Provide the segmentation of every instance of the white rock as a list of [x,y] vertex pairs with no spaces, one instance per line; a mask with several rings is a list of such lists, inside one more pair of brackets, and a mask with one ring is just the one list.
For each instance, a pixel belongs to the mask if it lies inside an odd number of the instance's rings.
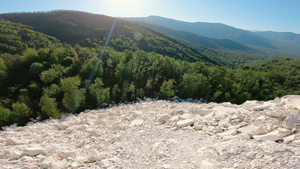
[[76,153],[72,151],[66,151],[68,150],[62,152],[62,153],[65,158],[69,157],[74,158],[76,158]]
[[44,153],[44,148],[38,145],[34,145],[31,147],[25,148],[23,152],[25,155],[34,156],[40,154],[44,154],[45,152]]
[[284,128],[278,128],[278,130],[283,137],[285,137],[291,134],[292,134],[292,130]]
[[144,123],[144,120],[142,119],[136,119],[132,121],[130,125],[131,127],[140,126]]
[[11,160],[19,159],[21,157],[21,153],[17,151],[13,151],[8,155],[8,159]]
[[282,113],[274,111],[268,111],[267,110],[266,115],[271,117],[278,118],[282,117]]
[[288,106],[296,108],[300,110],[300,98],[291,98],[293,99],[289,99],[287,102],[287,104]]
[[221,137],[228,136],[232,136],[237,135],[237,130],[233,129],[231,130],[229,130],[222,133],[218,133],[217,135]]
[[252,110],[257,111],[259,111],[270,108],[270,105],[263,105],[261,106],[257,106],[252,108]]
[[190,111],[191,113],[200,115],[201,116],[205,116],[211,113],[212,113],[213,110],[211,109],[206,109],[204,108],[200,110],[196,110]]
[[192,119],[188,119],[186,120],[182,120],[177,122],[177,126],[180,127],[190,126],[190,125],[194,124],[194,120]]
[[293,144],[300,145],[300,140],[295,140],[291,143]]
[[165,169],[168,169],[172,167],[168,164],[164,164],[161,166]]
[[41,166],[41,168],[51,168],[52,164],[56,162],[55,161],[53,157],[51,156],[50,156],[46,158],[42,161]]
[[284,121],[283,120],[282,126],[289,129],[295,128],[300,126],[300,113],[298,112],[293,112],[289,114]]
[[246,133],[240,133],[239,136],[241,139],[246,140],[250,140],[252,138]]
[[286,144],[287,144],[295,140],[296,138],[296,136],[295,135],[291,135],[287,137],[284,137],[283,139],[283,143]]
[[79,166],[80,165],[76,162],[72,162],[71,164],[71,168],[73,169],[77,169]]
[[103,168],[108,168],[110,165],[110,163],[108,159],[103,159],[102,161],[101,159],[100,166]]
[[88,159],[87,157],[88,162],[92,162],[99,161],[102,159],[101,155],[98,151],[94,149],[95,150],[92,150],[88,155]]
[[21,144],[14,138],[10,138],[8,139],[7,140],[7,144],[14,145],[16,145]]
[[158,118],[158,120],[159,122],[164,123],[170,120],[171,118],[172,117],[168,114],[164,114],[162,115]]
[[278,130],[276,130],[267,134],[261,135],[257,135],[253,136],[254,139],[258,141],[268,141],[266,140],[276,141],[281,140],[283,138]]
[[184,114],[180,116],[179,117],[180,120],[192,119],[195,115],[193,114]]
[[254,126],[247,126],[243,127],[237,130],[242,133],[246,133],[251,136],[255,135],[259,135],[266,134],[266,132],[262,127]]

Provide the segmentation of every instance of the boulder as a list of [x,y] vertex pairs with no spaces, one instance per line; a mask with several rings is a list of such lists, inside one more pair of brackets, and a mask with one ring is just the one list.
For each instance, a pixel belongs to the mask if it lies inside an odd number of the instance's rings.
[[144,120],[142,119],[136,119],[132,121],[130,125],[131,127],[140,126],[144,123]]
[[8,140],[7,138],[7,144],[13,145],[17,145],[20,144],[17,140],[13,138],[9,138]]
[[237,133],[237,130],[233,129],[231,130],[229,130],[222,133],[218,133],[217,135],[221,137],[228,136],[232,136],[237,135],[238,131]]
[[263,105],[259,106],[256,106],[251,109],[254,111],[259,111],[264,110],[270,108],[270,105]]
[[190,126],[190,125],[194,124],[194,120],[192,119],[188,119],[186,120],[182,120],[177,122],[177,126],[180,127]]
[[261,135],[257,135],[253,136],[254,139],[258,141],[266,141],[268,140],[273,141],[277,141],[282,139],[283,138],[278,130],[276,130],[267,134]]
[[247,133],[249,136],[258,135],[266,134],[266,132],[262,127],[254,126],[247,126],[243,127],[237,130],[242,133]]
[[159,115],[158,122],[163,123],[164,123],[170,120],[171,118],[172,117],[168,114],[164,114],[160,116]]
[[64,151],[63,150],[62,154],[65,158],[69,157],[74,158],[76,158],[76,153],[72,151],[66,151],[68,150]]
[[291,135],[283,138],[283,143],[286,144],[287,144],[295,140],[296,138],[296,136],[295,135]]
[[282,124],[282,126],[288,129],[298,128],[300,125],[300,113],[298,112],[293,112],[289,114],[285,119]]
[[283,137],[285,137],[291,134],[292,134],[292,130],[284,128],[278,128],[278,130]]
[[201,116],[205,116],[211,113],[212,113],[213,110],[212,109],[208,109],[202,108],[204,109],[189,111],[193,114],[197,114]]
[[13,151],[8,155],[8,159],[11,160],[19,159],[21,157],[21,153],[20,153],[17,151]]
[[110,163],[108,159],[105,159],[101,160],[100,164],[101,168],[108,168],[110,165]]
[[88,159],[87,157],[88,162],[92,162],[99,161],[102,159],[101,155],[98,151],[94,149],[95,150],[92,150],[88,155]]
[[32,147],[28,147],[23,150],[23,153],[26,155],[31,156],[35,156],[39,154],[43,154],[45,153],[44,148],[38,145],[33,145]]

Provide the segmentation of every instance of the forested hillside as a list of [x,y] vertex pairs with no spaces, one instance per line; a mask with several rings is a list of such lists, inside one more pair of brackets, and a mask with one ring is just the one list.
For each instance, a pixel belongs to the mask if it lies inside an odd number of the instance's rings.
[[[46,119],[50,117],[57,118],[66,113],[76,113],[86,109],[93,109],[105,106],[112,102],[130,102],[145,97],[165,99],[177,96],[184,98],[202,98],[209,101],[222,102],[242,103],[247,100],[255,99],[260,100],[267,100],[288,94],[299,94],[299,66],[291,64],[286,65],[286,71],[290,67],[295,69],[293,78],[298,78],[298,82],[287,76],[281,70],[265,71],[245,66],[244,69],[232,69],[216,65],[205,55],[167,36],[146,28],[118,20],[112,38],[104,52],[102,46],[109,31],[99,32],[98,36],[103,38],[94,40],[80,41],[89,36],[79,32],[77,37],[75,32],[86,30],[88,35],[94,32],[88,32],[90,25],[81,30],[81,25],[73,27],[63,27],[72,23],[60,20],[62,33],[65,29],[74,33],[69,38],[71,45],[59,35],[58,27],[55,36],[46,35],[45,31],[38,32],[32,23],[32,27],[1,20],[1,37],[10,37],[1,39],[1,44],[7,48],[1,48],[0,57],[0,126],[9,125],[15,123],[22,125],[26,124],[30,118]],[[42,16],[43,24],[52,21],[46,17],[59,14],[55,12],[39,14],[7,14],[6,18],[28,18],[27,22],[37,23],[35,16]],[[158,45],[155,50],[139,47],[143,41],[132,40],[132,34],[137,30],[141,31],[147,47]],[[85,20],[91,15],[91,23],[94,15],[85,13],[65,12],[69,15],[74,13]],[[102,17],[96,23],[105,23],[105,19],[109,19],[112,24],[113,18]],[[11,38],[17,39],[18,44],[12,43]],[[73,45],[77,40],[82,43]],[[168,51],[163,48],[169,46]],[[128,46],[120,49],[123,45]],[[172,52],[172,48],[177,49]],[[278,64],[282,63],[279,59]],[[178,51],[182,52],[181,56]]]
[[24,13],[4,14],[0,15],[0,19],[8,20],[12,22],[21,23],[25,25],[30,25],[35,30],[55,37],[61,41],[73,45],[80,44],[81,46],[92,47],[103,46],[115,20],[116,22],[110,42],[110,46],[114,48],[117,51],[123,51],[127,49],[131,51],[143,50],[149,52],[155,52],[182,60],[192,61],[204,61],[208,63],[217,64],[215,61],[202,54],[196,50],[187,46],[172,38],[161,33],[153,31],[153,30],[130,22],[112,18],[107,16],[73,11],[53,11],[55,12],[43,13]]

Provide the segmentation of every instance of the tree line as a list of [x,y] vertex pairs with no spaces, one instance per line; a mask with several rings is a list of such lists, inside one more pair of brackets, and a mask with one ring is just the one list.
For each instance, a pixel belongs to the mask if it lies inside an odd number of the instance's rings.
[[138,98],[147,97],[165,99],[170,98],[176,95],[182,98],[202,98],[209,101],[218,102],[230,102],[239,104],[251,99],[262,100],[268,100],[276,97],[294,93],[293,84],[288,77],[278,76],[278,72],[263,72],[252,70],[232,69],[219,66],[209,66],[202,62],[190,62],[176,59],[153,52],[146,52],[141,50],[133,51],[126,50],[119,52],[110,47],[106,49],[101,59],[97,58],[103,47],[83,47],[79,45],[73,46],[66,44],[62,46],[54,46],[37,49],[28,48],[21,54],[14,54],[4,53],[0,54],[0,118],[0,126],[9,125],[15,123],[22,125],[26,124],[30,119],[40,117],[41,119],[58,118],[67,113],[77,113],[86,109],[92,109],[103,107],[105,103],[116,102],[134,101]]

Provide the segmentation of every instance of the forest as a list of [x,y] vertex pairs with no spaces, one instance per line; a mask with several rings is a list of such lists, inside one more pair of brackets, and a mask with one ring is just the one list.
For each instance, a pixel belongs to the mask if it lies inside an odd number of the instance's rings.
[[[177,96],[181,98],[202,98],[210,102],[230,102],[240,104],[247,100],[267,100],[290,94],[300,94],[300,61],[292,58],[277,58],[254,62],[248,65],[242,65],[240,69],[234,69],[224,66],[214,59],[198,52],[194,49],[186,46],[181,46],[171,39],[165,41],[154,36],[144,36],[142,41],[148,45],[156,39],[156,43],[166,43],[162,45],[155,45],[155,50],[143,50],[138,47],[140,43],[131,39],[124,35],[123,38],[113,38],[109,43],[109,47],[104,51],[102,45],[106,38],[94,42],[89,38],[80,44],[72,45],[54,37],[37,31],[32,27],[2,19],[0,25],[0,126],[5,126],[13,124],[24,125],[32,119],[60,118],[63,114],[78,113],[86,109],[93,109],[105,107],[110,103],[131,102],[144,97],[167,99]],[[183,49],[191,52],[184,55],[172,55]],[[129,47],[121,47],[127,44],[134,44]],[[128,28],[135,32],[134,26]],[[172,46],[177,48],[174,52]]]

